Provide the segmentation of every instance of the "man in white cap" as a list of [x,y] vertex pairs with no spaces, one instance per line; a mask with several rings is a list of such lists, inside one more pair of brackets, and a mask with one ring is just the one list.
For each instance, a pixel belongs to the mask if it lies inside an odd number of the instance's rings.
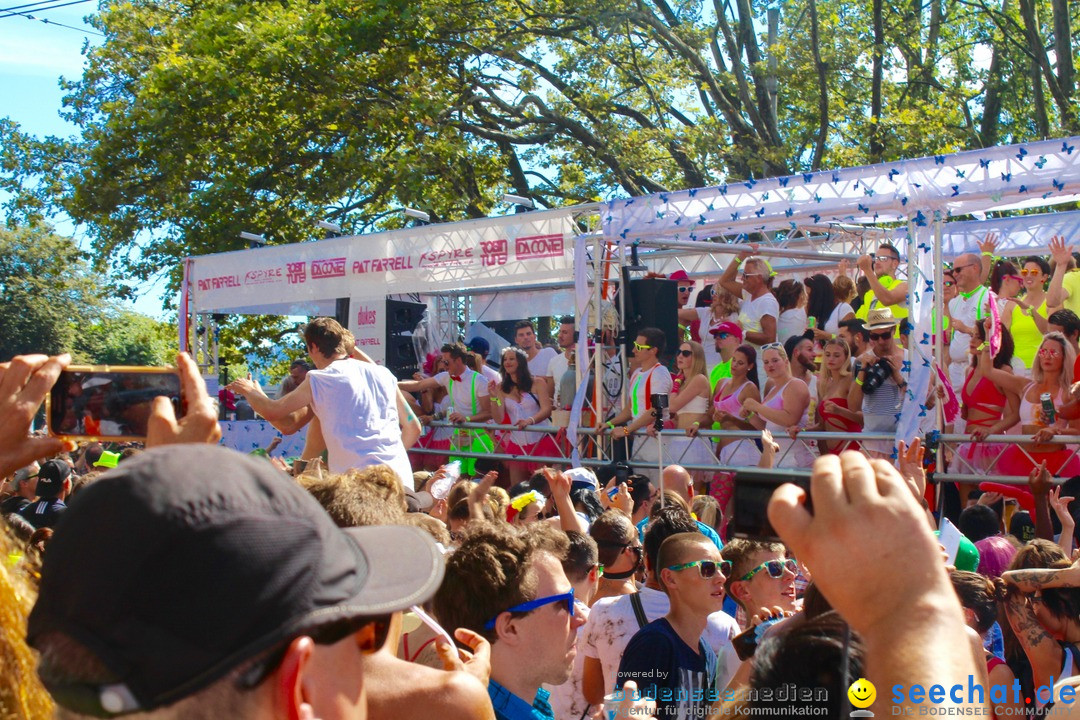
[[[870,336],[870,349],[859,358],[860,368],[850,391],[849,408],[855,412],[862,412],[864,421],[863,430],[867,433],[894,432],[902,407],[907,384],[902,374],[904,356],[902,348],[895,341],[895,329],[899,322],[888,308],[876,308],[868,313],[866,328]],[[893,441],[862,441],[863,447],[871,457],[891,458]]]

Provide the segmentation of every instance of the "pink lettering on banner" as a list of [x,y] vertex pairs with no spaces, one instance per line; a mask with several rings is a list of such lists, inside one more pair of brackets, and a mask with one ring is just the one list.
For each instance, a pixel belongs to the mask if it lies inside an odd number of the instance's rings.
[[283,277],[282,268],[277,267],[268,269],[250,270],[245,274],[244,283],[246,285],[264,284],[281,282]]
[[373,308],[369,308],[361,306],[361,307],[357,313],[357,325],[360,326],[375,325],[377,320],[377,310]]
[[241,286],[239,275],[226,275],[203,279],[198,280],[198,287],[200,291],[206,291],[217,290],[225,288],[236,288]]
[[377,346],[382,344],[379,338],[356,338],[355,344],[362,346]]
[[475,256],[473,248],[453,248],[449,249],[427,251],[421,254],[419,261],[419,267],[435,267],[458,266],[467,265],[471,264]]
[[508,242],[505,238],[492,241],[481,241],[481,264],[485,267],[492,267],[506,264],[508,259]]
[[290,284],[297,284],[306,282],[306,264],[303,262],[291,262],[286,264],[287,272],[287,279]]
[[521,237],[515,240],[515,251],[517,260],[523,260],[562,256],[564,252],[564,239],[562,234]]
[[311,260],[311,273],[312,279],[321,279],[345,276],[345,267],[346,259],[342,257],[329,259],[315,260]]
[[365,274],[371,272],[379,272],[413,270],[413,258],[410,256],[396,256],[389,258],[378,258],[353,261],[352,266],[352,274]]

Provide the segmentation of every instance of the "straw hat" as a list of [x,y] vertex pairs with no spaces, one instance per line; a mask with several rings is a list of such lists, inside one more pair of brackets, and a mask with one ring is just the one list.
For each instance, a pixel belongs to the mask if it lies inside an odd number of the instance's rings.
[[899,322],[893,315],[890,309],[886,307],[884,308],[877,308],[869,310],[865,324],[865,329],[871,331],[885,329],[896,326]]

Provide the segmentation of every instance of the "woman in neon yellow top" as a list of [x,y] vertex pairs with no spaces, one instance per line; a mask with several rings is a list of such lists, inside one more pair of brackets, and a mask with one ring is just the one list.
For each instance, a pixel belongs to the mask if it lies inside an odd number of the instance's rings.
[[1009,298],[1002,313],[1002,323],[1011,330],[1015,346],[1015,355],[1022,360],[1027,368],[1031,368],[1037,351],[1047,330],[1047,320],[1048,312],[1045,288],[1051,274],[1049,265],[1045,259],[1035,256],[1031,256],[1024,259],[1019,273],[1024,291],[1023,295]]

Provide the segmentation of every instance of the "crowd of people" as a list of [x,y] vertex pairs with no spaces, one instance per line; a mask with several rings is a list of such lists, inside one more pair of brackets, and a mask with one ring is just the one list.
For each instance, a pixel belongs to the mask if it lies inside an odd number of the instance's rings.
[[[577,389],[574,321],[563,317],[555,349],[542,347],[532,322],[519,322],[512,345],[493,356],[484,338],[444,344],[413,380],[399,381],[355,348],[350,333],[330,318],[317,318],[303,330],[310,363],[297,364],[274,399],[249,379],[235,380],[228,390],[284,433],[309,428],[301,461],[219,448],[218,411],[190,357],[178,357],[186,414],[161,396],[148,403],[144,443],[76,443],[29,431],[31,418],[69,358],[26,355],[0,366],[0,473],[5,477],[0,652],[5,659],[0,704],[12,717],[253,718],[453,717],[558,720],[797,713],[844,717],[860,704],[847,690],[861,677],[876,687],[879,714],[918,714],[929,696],[938,714],[1036,715],[1072,713],[1080,664],[1080,561],[1075,562],[1080,488],[1070,445],[1050,441],[1080,431],[1080,409],[1072,390],[1080,326],[1080,290],[1069,247],[1055,239],[1051,259],[996,260],[990,238],[979,253],[960,256],[946,271],[947,312],[933,341],[947,343],[948,362],[921,403],[938,408],[970,441],[936,462],[1028,477],[1028,484],[960,488],[956,508],[937,513],[920,439],[906,445],[864,436],[891,434],[908,393],[905,306],[900,254],[889,243],[857,261],[858,283],[843,264],[836,273],[776,283],[769,262],[746,251],[691,305],[696,282],[677,274],[679,338],[647,326],[631,340],[625,397],[602,407],[603,441],[622,448],[623,460],[592,468],[549,462],[569,453],[553,414],[567,410]],[[732,531],[733,476],[703,468],[812,468],[807,485],[780,484],[767,505],[776,536]],[[1012,432],[1035,437],[1022,444],[988,443],[986,438]],[[827,440],[804,441],[805,431],[825,431]],[[605,348],[605,373],[619,354]]]

